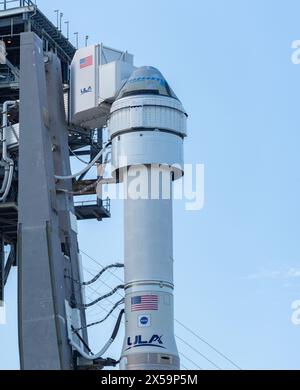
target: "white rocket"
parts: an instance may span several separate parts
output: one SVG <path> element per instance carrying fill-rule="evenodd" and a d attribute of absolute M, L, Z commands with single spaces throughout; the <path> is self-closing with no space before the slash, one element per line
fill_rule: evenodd
<path fill-rule="evenodd" d="M 183 175 L 183 142 L 186 135 L 187 115 L 182 105 L 160 72 L 153 67 L 143 67 L 134 71 L 122 89 L 112 107 L 109 128 L 112 145 L 112 158 L 114 173 L 124 185 L 126 194 L 124 226 L 125 238 L 125 307 L 126 333 L 120 369 L 133 370 L 175 370 L 181 368 L 174 333 L 173 265 L 174 261 L 173 250 L 172 182 Z M 137 196 L 139 190 L 141 196 Z"/>
<path fill-rule="evenodd" d="M 124 185 L 126 194 L 124 223 L 125 241 L 125 302 L 126 334 L 121 363 L 121 369 L 164 369 L 175 370 L 181 368 L 174 335 L 173 268 L 174 259 L 173 250 L 172 182 L 180 178 L 184 174 L 183 163 L 183 142 L 186 135 L 187 115 L 182 105 L 162 75 L 157 69 L 150 67 L 135 68 L 133 64 L 133 55 L 100 45 L 94 45 L 77 51 L 71 67 L 71 117 L 74 124 L 88 128 L 101 127 L 105 125 L 110 114 L 108 126 L 112 143 L 112 158 L 113 174 Z M 139 187 L 141 197 L 137 194 L 136 187 Z"/>

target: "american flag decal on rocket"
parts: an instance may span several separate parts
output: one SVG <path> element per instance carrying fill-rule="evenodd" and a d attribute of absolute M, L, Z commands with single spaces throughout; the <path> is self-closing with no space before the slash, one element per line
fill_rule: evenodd
<path fill-rule="evenodd" d="M 132 312 L 141 311 L 157 311 L 158 309 L 158 296 L 156 295 L 145 295 L 141 296 L 138 296 L 131 298 L 131 310 Z"/>

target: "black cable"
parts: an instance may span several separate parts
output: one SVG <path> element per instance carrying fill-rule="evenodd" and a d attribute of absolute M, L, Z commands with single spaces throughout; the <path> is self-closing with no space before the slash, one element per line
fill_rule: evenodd
<path fill-rule="evenodd" d="M 75 157 L 81 162 L 87 165 L 89 165 L 91 161 L 89 162 L 86 161 L 80 158 L 71 148 L 70 146 L 69 149 L 69 150 L 74 157 Z"/>
<path fill-rule="evenodd" d="M 121 323 L 123 315 L 125 314 L 125 309 L 122 309 L 118 317 L 118 319 L 115 327 L 112 334 L 111 339 L 114 340 L 115 340 L 116 337 L 120 328 Z"/>
<path fill-rule="evenodd" d="M 107 271 L 111 269 L 118 268 L 124 268 L 124 264 L 118 263 L 107 266 L 103 269 L 91 280 L 87 282 L 83 282 L 82 285 L 84 286 L 88 286 L 94 283 Z"/>
<path fill-rule="evenodd" d="M 90 286 L 87 287 L 93 294 L 98 296 L 100 294 L 100 290 L 98 289 L 96 289 Z M 106 280 L 102 280 L 101 283 L 102 284 L 109 288 L 111 288 L 113 287 L 104 281 Z M 84 270 L 92 276 L 94 275 L 88 270 L 89 269 L 84 268 Z M 113 305 L 113 302 L 108 299 L 107 300 L 108 302 Z M 123 298 L 123 295 L 120 293 L 118 293 L 119 296 Z M 91 299 L 93 299 L 92 297 Z M 101 307 L 100 305 L 99 307 Z"/>
<path fill-rule="evenodd" d="M 211 344 L 197 334 L 185 325 L 179 321 L 180 320 L 175 319 L 176 322 L 188 331 L 197 338 L 208 346 L 217 353 L 224 358 L 229 362 L 234 365 L 237 369 L 242 370 L 242 368 L 240 367 L 227 356 L 216 348 Z M 103 265 L 88 254 L 82 250 L 80 252 L 96 264 L 97 264 L 103 267 Z M 116 274 L 110 271 L 111 275 L 113 276 L 120 281 L 123 281 Z M 203 354 L 203 356 L 207 361 L 207 359 Z M 184 340 L 181 341 L 187 344 Z M 212 361 L 211 363 L 216 366 Z M 196 352 L 199 353 L 199 351 Z"/>
<path fill-rule="evenodd" d="M 191 349 L 198 354 L 207 361 L 211 364 L 216 368 L 219 370 L 222 370 L 221 367 L 220 367 L 211 360 L 208 358 L 203 354 L 196 349 L 190 344 L 188 343 L 180 337 L 176 335 L 175 336 L 176 338 L 182 342 Z"/>
<path fill-rule="evenodd" d="M 108 298 L 113 295 L 118 291 L 122 289 L 124 289 L 125 286 L 124 285 L 120 285 L 115 288 L 109 293 L 108 293 L 92 302 L 87 304 L 81 305 L 77 308 L 86 309 L 93 306 L 97 304 L 103 300 L 107 298 Z"/>
<path fill-rule="evenodd" d="M 123 315 L 124 315 L 125 311 L 123 308 L 119 314 L 117 321 L 111 336 L 110 339 L 113 342 L 115 339 L 119 331 Z M 86 348 L 91 355 L 94 355 L 89 346 L 85 342 L 81 336 L 76 329 L 75 330 L 73 326 L 71 328 L 74 333 L 78 336 L 80 340 Z M 100 361 L 106 361 L 102 358 L 98 358 L 100 359 L 95 359 L 94 362 Z M 113 360 L 114 364 L 118 364 L 115 360 L 114 362 Z"/>
<path fill-rule="evenodd" d="M 202 368 L 196 363 L 191 359 L 182 353 L 180 352 L 178 353 L 185 359 L 194 365 L 200 370 L 203 370 L 203 368 Z M 184 367 L 183 364 L 182 366 Z"/>
<path fill-rule="evenodd" d="M 81 336 L 79 333 L 80 328 L 79 330 L 76 330 L 72 325 L 71 327 L 72 331 L 76 334 L 79 339 L 83 344 L 89 353 L 93 355 L 93 354 L 90 348 L 85 341 Z"/>
<path fill-rule="evenodd" d="M 98 261 L 93 258 L 85 252 L 82 250 L 80 250 L 81 255 L 82 254 L 92 261 L 96 264 L 102 267 L 103 267 L 105 266 Z M 110 274 L 120 281 L 121 282 L 123 282 L 123 280 L 114 273 L 110 271 Z"/>
<path fill-rule="evenodd" d="M 243 369 L 240 367 L 227 356 L 221 352 L 208 342 L 203 338 L 199 336 L 199 335 L 182 323 L 179 320 L 175 319 L 176 322 L 193 335 L 197 338 L 202 342 L 208 346 L 217 353 L 229 362 L 238 369 L 241 370 Z"/>
<path fill-rule="evenodd" d="M 118 301 L 108 313 L 106 316 L 106 317 L 99 321 L 92 323 L 89 324 L 84 327 L 82 327 L 75 330 L 78 332 L 82 330 L 87 329 L 94 326 L 99 325 L 105 322 L 110 316 L 120 305 L 124 303 L 124 299 Z M 75 331 L 74 332 L 75 334 Z"/>
<path fill-rule="evenodd" d="M 122 309 L 119 314 L 115 327 L 111 336 L 110 340 L 114 341 L 119 331 L 123 315 L 125 314 L 125 310 L 123 309 Z M 120 360 L 118 361 L 114 361 L 115 366 L 116 365 L 119 364 Z M 97 360 L 94 361 L 97 362 Z"/>
<path fill-rule="evenodd" d="M 85 282 L 81 282 L 80 280 L 73 279 L 71 276 L 67 275 L 65 277 L 66 279 L 70 279 L 74 282 L 83 286 L 88 286 L 95 283 L 105 272 L 111 269 L 124 268 L 124 264 L 118 263 L 116 263 L 108 266 L 102 269 L 94 278 L 89 281 Z"/>

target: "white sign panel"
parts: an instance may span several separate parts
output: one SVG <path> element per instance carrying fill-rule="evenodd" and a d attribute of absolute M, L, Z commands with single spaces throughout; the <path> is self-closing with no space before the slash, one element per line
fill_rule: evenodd
<path fill-rule="evenodd" d="M 108 114 L 106 105 L 104 104 L 103 113 L 100 106 L 104 102 L 108 100 L 111 102 L 124 81 L 128 79 L 134 69 L 133 64 L 133 56 L 129 53 L 107 48 L 102 45 L 94 45 L 82 48 L 77 51 L 71 65 L 71 93 L 70 97 L 71 105 L 71 121 L 78 125 L 86 125 L 92 127 L 103 126 L 102 120 L 106 124 Z"/>
<path fill-rule="evenodd" d="M 96 94 L 96 87 L 97 83 L 96 74 L 96 65 L 98 61 L 97 56 L 96 46 L 89 46 L 91 47 L 84 48 L 77 51 L 71 66 L 71 92 L 72 112 L 73 114 L 90 109 L 96 106 L 97 99 Z"/>

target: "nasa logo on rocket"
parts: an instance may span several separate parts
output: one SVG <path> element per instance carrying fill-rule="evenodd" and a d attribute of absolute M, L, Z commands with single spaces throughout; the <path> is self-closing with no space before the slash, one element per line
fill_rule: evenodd
<path fill-rule="evenodd" d="M 151 327 L 151 316 L 149 315 L 140 315 L 138 318 L 138 327 Z"/>

